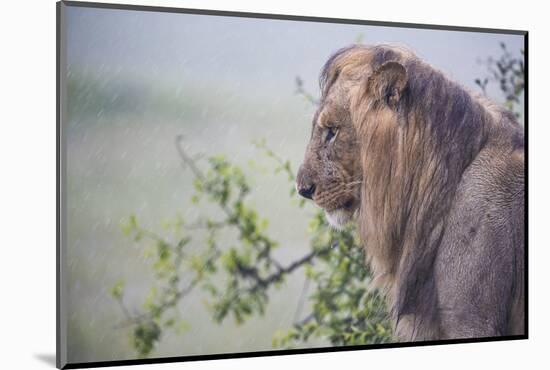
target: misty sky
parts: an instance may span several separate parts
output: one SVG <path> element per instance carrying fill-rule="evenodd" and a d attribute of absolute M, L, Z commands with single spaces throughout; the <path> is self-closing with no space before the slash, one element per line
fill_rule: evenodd
<path fill-rule="evenodd" d="M 499 42 L 504 42 L 516 55 L 523 46 L 523 37 L 517 35 L 489 34 L 469 32 L 421 30 L 416 29 L 275 20 L 101 9 L 90 9 L 78 7 L 68 7 L 68 65 L 97 69 L 111 73 L 120 73 L 155 79 L 168 80 L 175 83 L 189 79 L 205 84 L 220 83 L 254 89 L 255 94 L 267 89 L 287 89 L 292 86 L 295 75 L 301 75 L 311 89 L 316 89 L 317 76 L 322 65 L 331 53 L 360 39 L 365 43 L 398 43 L 413 49 L 418 55 L 465 85 L 474 88 L 473 80 L 486 74 L 485 67 L 479 64 L 478 59 L 499 55 Z"/>

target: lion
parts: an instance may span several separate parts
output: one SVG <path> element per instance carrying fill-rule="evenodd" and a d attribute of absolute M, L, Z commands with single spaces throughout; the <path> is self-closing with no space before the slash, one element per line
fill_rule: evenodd
<path fill-rule="evenodd" d="M 525 335 L 524 287 L 524 136 L 522 127 L 511 112 L 467 90 L 405 48 L 391 45 L 353 45 L 338 51 L 326 62 L 320 77 L 321 97 L 319 107 L 314 115 L 312 131 L 303 162 L 298 171 L 296 185 L 299 194 L 323 208 L 329 223 L 337 229 L 350 221 L 357 222 L 359 235 L 374 276 L 373 285 L 385 295 L 397 340 L 409 341 Z"/>

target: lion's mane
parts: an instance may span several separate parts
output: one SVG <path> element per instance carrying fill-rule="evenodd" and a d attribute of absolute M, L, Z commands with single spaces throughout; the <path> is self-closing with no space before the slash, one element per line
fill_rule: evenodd
<path fill-rule="evenodd" d="M 354 86 L 351 90 L 349 108 L 361 148 L 361 160 L 363 181 L 358 222 L 360 235 L 365 244 L 366 253 L 375 273 L 377 284 L 386 291 L 399 337 L 411 340 L 447 337 L 440 313 L 443 308 L 440 296 L 456 294 L 440 291 L 436 269 L 439 253 L 443 256 L 439 267 L 440 271 L 458 275 L 460 264 L 475 263 L 470 255 L 461 258 L 460 242 L 455 239 L 488 227 L 483 221 L 466 231 L 449 224 L 464 222 L 459 218 L 468 216 L 460 205 L 469 197 L 483 198 L 496 209 L 493 216 L 505 225 L 509 217 L 517 217 L 521 224 L 514 236 L 518 245 L 511 250 L 493 253 L 514 253 L 513 275 L 500 277 L 507 282 L 501 287 L 514 292 L 512 300 L 523 299 L 523 255 L 523 130 L 510 112 L 467 90 L 404 48 L 382 45 L 372 47 L 354 46 L 340 50 L 329 59 L 322 72 L 320 81 L 322 92 L 328 91 L 336 79 L 347 79 Z M 387 104 L 373 102 L 372 93 L 379 87 L 363 78 L 367 69 L 374 71 L 389 62 L 395 62 L 404 67 L 406 74 L 398 111 L 387 109 Z M 507 334 L 512 313 L 507 309 L 496 333 Z M 517 213 L 509 216 L 498 207 L 506 200 Z M 490 269 L 492 261 L 487 261 L 480 267 Z M 463 336 L 484 334 L 473 330 Z M 484 186 L 484 178 L 495 187 Z M 465 287 L 476 282 L 464 282 Z M 506 300 L 507 308 L 514 305 Z"/>

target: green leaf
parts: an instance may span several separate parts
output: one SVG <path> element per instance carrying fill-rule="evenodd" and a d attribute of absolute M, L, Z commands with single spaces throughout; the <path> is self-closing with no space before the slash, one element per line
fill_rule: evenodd
<path fill-rule="evenodd" d="M 120 280 L 118 281 L 117 281 L 111 289 L 110 291 L 111 295 L 113 298 L 118 300 L 122 299 L 124 291 L 124 285 L 125 287 L 124 281 Z"/>

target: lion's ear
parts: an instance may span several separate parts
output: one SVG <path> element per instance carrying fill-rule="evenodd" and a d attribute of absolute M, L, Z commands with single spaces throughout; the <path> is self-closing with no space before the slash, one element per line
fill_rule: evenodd
<path fill-rule="evenodd" d="M 391 61 L 383 64 L 373 72 L 373 74 L 367 79 L 367 92 L 376 99 L 383 101 L 390 107 L 395 108 L 400 100 L 408 80 L 407 72 L 403 65 L 397 62 Z"/>

